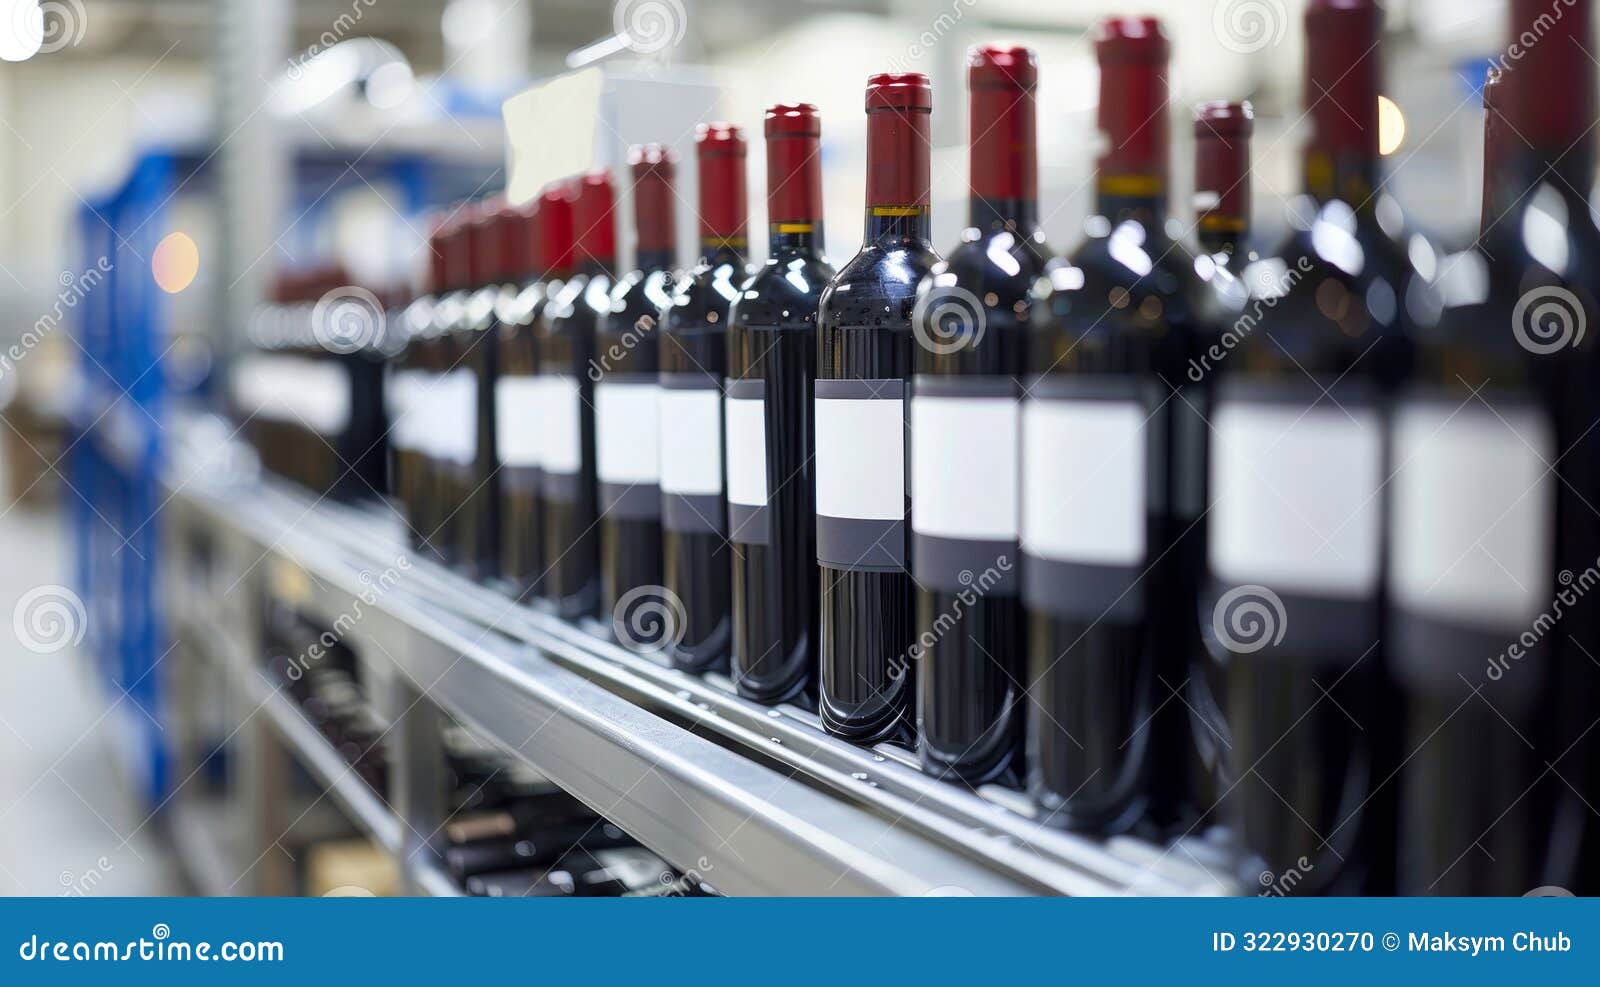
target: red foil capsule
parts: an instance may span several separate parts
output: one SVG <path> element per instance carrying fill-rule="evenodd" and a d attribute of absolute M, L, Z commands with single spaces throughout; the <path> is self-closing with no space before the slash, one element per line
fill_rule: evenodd
<path fill-rule="evenodd" d="M 1161 21 L 1152 17 L 1120 17 L 1103 20 L 1098 26 L 1094 42 L 1100 70 L 1099 128 L 1107 144 L 1097 166 L 1103 189 L 1109 181 L 1115 194 L 1145 195 L 1162 193 L 1168 181 L 1167 70 L 1170 46 Z"/>
<path fill-rule="evenodd" d="M 575 250 L 575 236 L 573 210 L 576 191 L 570 180 L 547 185 L 541 192 L 537 202 L 539 221 L 537 228 L 538 239 L 535 254 L 535 266 L 542 277 L 564 278 L 572 273 Z"/>
<path fill-rule="evenodd" d="M 775 105 L 767 110 L 764 124 L 767 153 L 768 222 L 775 224 L 812 224 L 822 219 L 822 190 L 820 160 L 820 116 L 816 107 L 808 103 Z"/>
<path fill-rule="evenodd" d="M 471 248 L 469 227 L 473 219 L 473 207 L 469 202 L 458 205 L 455 213 L 448 221 L 447 228 L 441 236 L 441 248 L 443 268 L 443 283 L 446 291 L 462 290 L 471 286 Z"/>
<path fill-rule="evenodd" d="M 578 181 L 577 197 L 573 207 L 573 222 L 576 240 L 575 260 L 581 264 L 594 264 L 608 270 L 614 266 L 616 241 L 614 211 L 614 190 L 609 170 L 599 169 L 585 174 Z"/>
<path fill-rule="evenodd" d="M 1594 122 L 1596 89 L 1591 4 L 1586 0 L 1510 0 L 1508 34 L 1516 68 L 1506 74 L 1507 97 L 1505 108 L 1523 138 L 1536 148 L 1560 154 L 1584 139 Z"/>
<path fill-rule="evenodd" d="M 501 267 L 500 239 L 501 235 L 500 213 L 503 206 L 503 199 L 485 199 L 473 204 L 472 213 L 467 225 L 468 281 L 471 287 L 486 285 L 499 278 Z"/>
<path fill-rule="evenodd" d="M 498 216 L 499 228 L 499 262 L 498 281 L 510 283 L 520 283 L 532 277 L 535 272 L 535 250 L 538 239 L 537 229 L 539 199 L 520 207 L 503 206 Z"/>
<path fill-rule="evenodd" d="M 633 191 L 638 251 L 675 252 L 676 213 L 674 192 L 675 166 L 670 150 L 665 145 L 653 144 L 635 145 L 628 154 L 634 183 Z"/>
<path fill-rule="evenodd" d="M 1200 228 L 1207 231 L 1238 232 L 1246 226 L 1250 199 L 1250 141 L 1253 130 L 1253 108 L 1249 102 L 1215 102 L 1202 103 L 1197 109 L 1194 129 L 1195 141 L 1195 190 Z"/>
<path fill-rule="evenodd" d="M 1018 46 L 982 46 L 971 49 L 968 59 L 970 158 L 970 191 L 973 196 L 989 200 L 1033 200 L 1037 198 L 1037 120 L 1035 97 L 1037 81 L 1037 61 L 1032 49 Z"/>
<path fill-rule="evenodd" d="M 747 230 L 748 202 L 745 171 L 747 146 L 740 128 L 730 123 L 716 122 L 699 125 L 696 132 L 696 151 L 698 170 L 698 196 L 701 238 L 736 240 L 744 238 Z"/>
<path fill-rule="evenodd" d="M 1309 149 L 1332 156 L 1377 157 L 1379 148 L 1378 101 L 1382 81 L 1381 36 L 1383 13 L 1376 0 L 1310 0 L 1305 15 L 1306 50 L 1303 101 L 1313 129 Z"/>
<path fill-rule="evenodd" d="M 427 242 L 428 254 L 428 276 L 427 291 L 437 294 L 448 290 L 448 274 L 445 262 L 445 251 L 450 222 L 450 218 L 447 212 L 442 211 L 430 216 L 430 231 Z"/>
<path fill-rule="evenodd" d="M 867 207 L 873 210 L 896 209 L 925 209 L 929 206 L 930 161 L 931 86 L 926 76 L 916 73 L 886 73 L 870 76 L 866 92 L 865 105 L 868 118 L 867 143 Z"/>

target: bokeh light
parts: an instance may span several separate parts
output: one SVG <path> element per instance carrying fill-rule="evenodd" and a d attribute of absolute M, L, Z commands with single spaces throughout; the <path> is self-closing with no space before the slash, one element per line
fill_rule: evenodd
<path fill-rule="evenodd" d="M 172 232 L 162 239 L 153 253 L 151 263 L 152 273 L 156 282 L 164 291 L 174 294 L 182 291 L 190 285 L 198 273 L 199 261 L 198 247 L 190 236 L 182 232 Z"/>

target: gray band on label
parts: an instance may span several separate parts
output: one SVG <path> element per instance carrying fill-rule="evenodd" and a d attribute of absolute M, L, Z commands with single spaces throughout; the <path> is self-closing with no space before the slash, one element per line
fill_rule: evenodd
<path fill-rule="evenodd" d="M 904 571 L 906 566 L 906 523 L 902 520 L 879 520 L 839 518 L 818 514 L 817 519 L 817 554 L 819 563 L 846 570 L 869 571 Z"/>
<path fill-rule="evenodd" d="M 661 511 L 661 494 L 658 486 L 654 484 L 618 484 L 601 482 L 598 487 L 599 508 L 602 514 L 625 520 L 653 520 L 659 518 Z"/>
<path fill-rule="evenodd" d="M 765 506 L 750 506 L 730 502 L 728 506 L 729 540 L 747 544 L 766 545 L 770 539 L 770 508 Z"/>
<path fill-rule="evenodd" d="M 959 592 L 970 589 L 983 595 L 1016 596 L 1020 587 L 1018 545 L 1013 542 L 945 538 L 913 533 L 913 575 L 917 581 L 930 589 L 945 592 Z"/>
<path fill-rule="evenodd" d="M 1109 566 L 1072 563 L 1027 556 L 1023 565 L 1023 599 L 1030 610 L 1066 619 L 1090 622 L 1103 619 L 1118 623 L 1129 623 L 1143 619 L 1146 615 L 1145 596 L 1142 579 L 1143 570 L 1130 566 Z"/>
<path fill-rule="evenodd" d="M 717 495 L 688 495 L 664 492 L 661 497 L 661 516 L 664 528 L 678 533 L 724 535 L 726 528 L 724 499 Z"/>

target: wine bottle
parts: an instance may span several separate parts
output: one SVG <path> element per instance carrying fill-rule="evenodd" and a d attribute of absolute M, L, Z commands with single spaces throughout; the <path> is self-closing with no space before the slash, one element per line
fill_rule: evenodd
<path fill-rule="evenodd" d="M 470 285 L 463 316 L 452 338 L 460 356 L 452 375 L 453 427 L 451 456 L 460 490 L 460 505 L 456 525 L 459 570 L 470 579 L 487 582 L 498 575 L 498 544 L 499 470 L 495 461 L 495 384 L 497 373 L 498 304 L 503 283 L 503 199 L 491 198 L 477 202 L 467 230 Z"/>
<path fill-rule="evenodd" d="M 822 255 L 821 122 L 816 106 L 806 103 L 773 105 L 765 115 L 769 243 L 768 260 L 743 286 L 728 315 L 728 377 L 725 396 L 729 536 L 732 556 L 732 676 L 741 695 L 766 704 L 815 700 L 817 672 L 817 592 L 812 411 L 817 354 L 816 321 L 821 292 L 836 272 Z"/>
<path fill-rule="evenodd" d="M 1272 305 L 1221 361 L 1211 422 L 1209 576 L 1199 620 L 1214 654 L 1226 664 L 1234 778 L 1226 813 L 1269 873 L 1302 872 L 1296 893 L 1383 893 L 1393 885 L 1394 785 L 1385 783 L 1399 765 L 1397 728 L 1403 715 L 1389 669 L 1383 630 L 1383 525 L 1389 497 L 1384 427 L 1387 401 L 1412 368 L 1412 313 L 1426 309 L 1431 288 L 1410 266 L 1400 209 L 1379 190 L 1378 99 L 1381 81 L 1381 10 L 1375 0 L 1312 0 L 1304 16 L 1307 50 L 1305 99 L 1313 130 L 1304 155 L 1306 197 L 1292 210 L 1293 232 L 1280 251 Z"/>
<path fill-rule="evenodd" d="M 474 215 L 471 204 L 460 204 L 441 242 L 447 291 L 437 301 L 433 310 L 434 320 L 427 350 L 430 370 L 422 425 L 432 481 L 429 499 L 427 539 L 443 563 L 453 568 L 458 564 L 460 540 L 456 534 L 464 489 L 460 479 L 457 455 L 465 428 L 463 394 L 465 380 L 471 372 L 460 366 L 461 353 L 456 334 L 465 319 L 471 284 L 469 227 Z"/>
<path fill-rule="evenodd" d="M 1578 719 L 1563 715 L 1569 692 L 1582 693 L 1593 668 L 1581 649 L 1592 610 L 1557 574 L 1573 579 L 1594 561 L 1593 531 L 1576 490 L 1594 489 L 1593 457 L 1582 441 L 1592 422 L 1592 349 L 1583 348 L 1579 327 L 1596 312 L 1582 261 L 1562 263 L 1526 232 L 1545 220 L 1561 245 L 1560 259 L 1595 258 L 1597 239 L 1582 192 L 1593 178 L 1592 96 L 1553 116 L 1542 111 L 1550 92 L 1593 93 L 1589 7 L 1569 8 L 1541 41 L 1543 64 L 1490 72 L 1485 86 L 1484 195 L 1480 240 L 1439 263 L 1444 315 L 1417 333 L 1415 378 L 1401 394 L 1390 427 L 1393 456 L 1389 611 L 1386 637 L 1406 700 L 1397 877 L 1399 894 L 1520 895 L 1545 884 L 1577 888 L 1577 839 L 1589 811 L 1563 778 L 1582 784 L 1582 759 L 1569 754 L 1593 718 L 1590 708 Z M 1541 4 L 1512 4 L 1512 25 L 1519 33 L 1547 11 Z"/>
<path fill-rule="evenodd" d="M 593 384 L 589 376 L 597 322 L 609 309 L 615 251 L 614 194 L 609 171 L 599 170 L 581 176 L 573 208 L 577 273 L 561 285 L 547 305 L 537 333 L 538 370 L 540 378 L 541 484 L 545 560 L 543 578 L 543 593 L 562 617 L 573 620 L 594 615 L 600 595 L 594 443 Z"/>
<path fill-rule="evenodd" d="M 610 628 L 623 644 L 635 644 L 626 612 L 641 594 L 656 600 L 662 580 L 661 494 L 659 484 L 659 364 L 657 332 L 663 309 L 669 304 L 676 264 L 675 236 L 674 162 L 666 146 L 651 144 L 630 149 L 637 239 L 637 267 L 613 285 L 609 309 L 599 322 L 595 359 L 589 371 L 595 388 L 596 460 L 599 486 L 602 613 L 611 615 Z"/>
<path fill-rule="evenodd" d="M 426 397 L 430 374 L 427 359 L 436 300 L 446 289 L 442 241 L 446 228 L 443 215 L 433 221 L 427 243 L 428 255 L 427 291 L 408 304 L 402 317 L 403 347 L 391 365 L 385 389 L 389 414 L 391 472 L 395 498 L 405 518 L 409 545 L 418 555 L 433 556 L 427 537 L 432 528 L 427 517 L 427 492 L 432 485 L 425 439 Z"/>
<path fill-rule="evenodd" d="M 1185 601 L 1178 559 L 1185 553 L 1176 502 L 1185 467 L 1176 388 L 1203 325 L 1193 261 L 1167 234 L 1168 156 L 1167 35 L 1155 18 L 1111 18 L 1099 24 L 1093 41 L 1100 68 L 1099 124 L 1105 149 L 1097 164 L 1095 213 L 1085 222 L 1085 240 L 1069 255 L 1051 263 L 1037 290 L 1028 355 L 1030 378 L 1022 414 L 1022 540 L 1030 683 L 1034 704 L 1029 743 L 1030 785 L 1045 822 L 1098 832 L 1122 832 L 1157 814 L 1181 769 L 1186 742 L 1172 718 L 1184 710 L 1172 694 L 1185 686 L 1193 596 Z"/>
<path fill-rule="evenodd" d="M 729 307 L 746 277 L 747 228 L 746 143 L 738 126 L 716 122 L 697 128 L 696 150 L 702 258 L 676 289 L 664 313 L 660 341 L 660 457 L 665 598 L 675 610 L 675 623 L 663 645 L 675 667 L 698 673 L 725 667 L 731 645 L 731 603 L 723 456 L 722 387 L 727 365 L 727 320 Z"/>
<path fill-rule="evenodd" d="M 560 181 L 542 189 L 525 218 L 523 230 L 510 229 L 507 251 L 515 258 L 524 244 L 531 252 L 526 273 L 518 277 L 519 289 L 505 299 L 499 317 L 498 368 L 495 390 L 496 417 L 495 448 L 501 471 L 501 575 L 518 601 L 540 593 L 544 564 L 542 529 L 541 464 L 544 424 L 541 405 L 542 381 L 538 371 L 537 331 L 546 307 L 572 272 L 573 249 L 572 188 Z"/>
<path fill-rule="evenodd" d="M 1228 323 L 1222 332 L 1209 332 L 1190 361 L 1173 400 L 1180 434 L 1175 452 L 1185 460 L 1177 467 L 1181 480 L 1174 492 L 1174 513 L 1182 534 L 1177 565 L 1182 600 L 1197 600 L 1205 568 L 1207 535 L 1206 464 L 1212 391 L 1208 367 L 1223 356 L 1222 341 L 1253 326 L 1267 302 L 1250 303 L 1249 276 L 1267 277 L 1274 289 L 1278 282 L 1250 244 L 1251 140 L 1254 116 L 1251 103 L 1214 101 L 1201 104 L 1194 113 L 1196 234 L 1201 253 L 1194 268 L 1198 277 L 1210 285 L 1226 318 L 1213 321 L 1213 331 Z M 1183 793 L 1183 823 L 1216 820 L 1222 797 L 1233 785 L 1230 756 L 1232 741 L 1225 710 L 1226 664 L 1204 645 L 1197 632 L 1189 635 L 1185 647 L 1192 666 L 1184 692 L 1190 719 L 1187 791 Z"/>
<path fill-rule="evenodd" d="M 915 580 L 915 642 L 909 656 L 917 662 L 917 735 L 922 768 L 927 773 L 975 785 L 998 781 L 1020 785 L 1023 740 L 1025 623 L 1019 595 L 1019 406 L 1032 288 L 1050 256 L 1038 224 L 1036 129 L 1037 60 L 1029 48 L 984 46 L 969 52 L 970 218 L 959 245 L 921 281 L 915 310 L 911 420 L 912 563 Z"/>
<path fill-rule="evenodd" d="M 910 509 L 907 479 L 906 397 L 913 363 L 912 319 L 917 285 L 939 259 L 929 240 L 930 124 L 933 92 L 927 78 L 914 72 L 872 75 L 867 85 L 867 189 L 864 245 L 827 286 L 819 303 L 818 378 L 815 389 L 817 554 L 820 570 L 819 623 L 822 725 L 828 732 L 862 744 L 911 740 L 910 703 L 916 670 L 905 661 L 914 640 L 907 521 Z"/>

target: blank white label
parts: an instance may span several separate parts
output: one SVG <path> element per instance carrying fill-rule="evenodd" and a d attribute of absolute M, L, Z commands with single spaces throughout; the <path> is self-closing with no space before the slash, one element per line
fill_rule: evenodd
<path fill-rule="evenodd" d="M 400 370 L 390 373 L 385 385 L 385 401 L 389 427 L 389 442 L 395 449 L 413 451 L 419 448 L 420 437 L 418 423 L 420 409 L 421 391 L 430 375 L 425 372 L 416 370 Z"/>
<path fill-rule="evenodd" d="M 768 501 L 765 409 L 764 398 L 736 399 L 730 396 L 725 402 L 726 443 L 728 462 L 728 499 L 730 503 L 755 507 L 766 506 Z"/>
<path fill-rule="evenodd" d="M 595 385 L 596 442 L 597 477 L 602 483 L 655 485 L 659 479 L 658 456 L 659 435 L 658 412 L 659 386 L 653 383 L 628 383 L 602 382 Z"/>
<path fill-rule="evenodd" d="M 1018 537 L 1018 484 L 1019 402 L 1009 397 L 949 397 L 913 396 L 911 406 L 912 453 L 911 457 L 912 527 L 916 533 L 944 538 L 1010 542 Z"/>
<path fill-rule="evenodd" d="M 1140 401 L 1127 400 L 1030 399 L 1022 407 L 1022 548 L 1037 558 L 1093 565 L 1134 566 L 1146 558 L 1146 516 L 1147 410 Z"/>
<path fill-rule="evenodd" d="M 905 430 L 903 401 L 878 399 L 815 399 L 817 512 L 828 517 L 874 520 L 901 520 L 905 513 Z"/>
<path fill-rule="evenodd" d="M 685 495 L 717 495 L 723 491 L 721 392 L 716 388 L 697 389 L 663 388 L 660 397 L 660 483 L 662 492 Z"/>
<path fill-rule="evenodd" d="M 455 369 L 436 378 L 435 389 L 437 401 L 430 426 L 436 436 L 436 447 L 440 458 L 458 463 L 470 463 L 476 455 L 477 431 L 477 380 L 470 369 Z"/>
<path fill-rule="evenodd" d="M 568 375 L 538 375 L 538 399 L 542 437 L 540 458 L 542 467 L 548 472 L 563 474 L 577 474 L 582 467 L 581 398 L 579 383 L 576 378 Z"/>
<path fill-rule="evenodd" d="M 501 376 L 496 382 L 496 449 L 499 462 L 506 467 L 536 467 L 541 465 L 542 434 L 546 427 L 541 415 L 539 378 L 534 375 Z"/>
<path fill-rule="evenodd" d="M 1391 524 L 1393 593 L 1408 610 L 1474 623 L 1516 627 L 1524 624 L 1550 601 L 1555 481 L 1545 464 L 1555 460 L 1555 440 L 1547 417 L 1530 407 L 1495 413 L 1477 405 L 1462 408 L 1436 401 L 1403 404 L 1393 425 L 1397 471 L 1393 480 L 1394 502 Z"/>
<path fill-rule="evenodd" d="M 1274 588 L 1335 597 L 1358 597 L 1374 590 L 1379 572 L 1382 466 L 1382 426 L 1377 411 L 1364 408 L 1307 408 L 1285 404 L 1234 401 L 1221 403 L 1213 417 L 1214 439 L 1210 472 L 1213 497 L 1210 560 L 1212 571 L 1225 582 L 1261 582 Z"/>
<path fill-rule="evenodd" d="M 350 378 L 346 368 L 331 361 L 267 354 L 257 354 L 241 360 L 233 376 L 235 399 L 243 413 L 271 420 L 297 423 L 325 436 L 337 436 L 346 429 L 350 416 Z"/>

